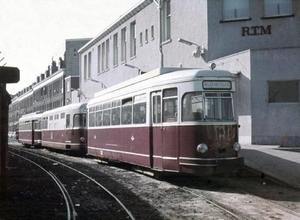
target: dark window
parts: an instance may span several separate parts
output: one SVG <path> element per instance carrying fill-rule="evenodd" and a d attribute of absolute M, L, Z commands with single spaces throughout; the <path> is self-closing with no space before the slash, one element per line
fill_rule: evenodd
<path fill-rule="evenodd" d="M 269 103 L 274 103 L 295 102 L 299 102 L 299 82 L 298 80 L 295 80 L 291 81 L 278 81 L 268 82 L 269 92 Z"/>
<path fill-rule="evenodd" d="M 174 88 L 170 89 L 164 90 L 163 95 L 163 107 L 164 111 L 163 114 L 164 114 L 163 118 L 163 122 L 175 122 L 177 121 L 177 117 L 178 109 L 177 111 L 178 105 L 177 88 Z"/>
<path fill-rule="evenodd" d="M 133 119 L 133 123 L 135 124 L 139 124 L 146 123 L 146 95 L 144 94 L 140 95 L 138 95 L 134 97 L 133 114 L 134 115 Z"/>
<path fill-rule="evenodd" d="M 113 102 L 112 103 L 112 125 L 120 125 L 120 101 L 115 101 Z"/>
<path fill-rule="evenodd" d="M 121 117 L 122 124 L 131 124 L 132 122 L 132 98 L 127 98 L 129 99 L 123 99 L 122 102 L 122 119 Z"/>
<path fill-rule="evenodd" d="M 70 118 L 70 114 L 67 114 L 66 117 L 66 127 L 70 127 L 71 126 L 70 122 L 71 124 Z M 52 120 L 51 117 L 53 116 L 50 116 L 50 120 Z"/>
<path fill-rule="evenodd" d="M 85 127 L 86 125 L 86 114 L 75 114 L 74 117 L 74 127 Z"/>
<path fill-rule="evenodd" d="M 111 103 L 105 103 L 107 104 L 103 104 L 103 126 L 107 126 L 111 125 Z"/>

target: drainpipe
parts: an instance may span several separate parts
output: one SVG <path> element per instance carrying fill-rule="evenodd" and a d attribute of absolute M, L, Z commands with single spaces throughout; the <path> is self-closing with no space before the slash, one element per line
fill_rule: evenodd
<path fill-rule="evenodd" d="M 159 36 L 159 44 L 160 60 L 160 67 L 162 68 L 164 65 L 163 56 L 162 43 L 161 45 L 162 39 L 161 34 L 162 30 L 161 21 L 161 0 L 153 0 L 153 2 L 157 5 L 158 13 L 158 20 L 159 34 L 158 32 Z"/>

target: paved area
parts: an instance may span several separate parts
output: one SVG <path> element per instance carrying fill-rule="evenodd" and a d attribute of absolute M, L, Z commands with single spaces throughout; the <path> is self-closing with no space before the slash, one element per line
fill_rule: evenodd
<path fill-rule="evenodd" d="M 300 147 L 296 147 L 292 148 L 276 146 L 262 145 L 247 145 L 242 147 L 242 151 L 241 149 L 240 155 L 244 157 L 245 166 L 250 167 L 250 168 L 283 182 L 291 186 L 296 188 L 300 188 Z"/>

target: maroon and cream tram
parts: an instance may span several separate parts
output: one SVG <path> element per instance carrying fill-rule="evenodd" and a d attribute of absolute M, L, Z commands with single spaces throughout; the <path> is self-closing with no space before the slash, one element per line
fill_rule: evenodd
<path fill-rule="evenodd" d="M 18 136 L 17 138 L 19 142 L 26 146 L 37 146 L 35 147 L 41 146 L 41 115 L 38 111 L 33 113 L 27 114 L 22 116 L 19 120 L 17 134 L 18 132 Z"/>
<path fill-rule="evenodd" d="M 59 149 L 64 150 L 78 151 L 82 151 L 86 152 L 86 103 L 75 103 L 44 112 L 41 116 L 42 136 L 42 146 L 46 147 Z"/>
<path fill-rule="evenodd" d="M 238 141 L 238 124 L 234 118 L 233 99 L 235 88 L 234 76 L 227 71 L 192 69 L 164 68 L 149 72 L 97 93 L 93 99 L 89 101 L 87 106 L 88 110 L 87 154 L 96 156 L 103 160 L 116 160 L 149 168 L 155 171 L 190 173 L 199 175 L 235 171 L 243 166 L 243 158 L 238 156 L 240 145 Z"/>

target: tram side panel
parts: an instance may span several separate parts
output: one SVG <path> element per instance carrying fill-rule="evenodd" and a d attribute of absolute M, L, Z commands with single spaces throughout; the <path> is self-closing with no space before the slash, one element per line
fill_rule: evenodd
<path fill-rule="evenodd" d="M 103 159 L 115 160 L 148 167 L 150 166 L 149 151 L 149 127 L 124 127 L 117 127 L 96 128 L 88 130 L 88 154 L 96 156 Z"/>
<path fill-rule="evenodd" d="M 85 140 L 81 140 L 80 138 L 85 136 L 86 130 L 84 129 L 56 129 L 58 130 L 43 129 L 42 134 L 42 145 L 45 147 L 54 148 L 62 150 L 83 151 L 85 151 Z"/>
<path fill-rule="evenodd" d="M 30 130 L 20 130 L 19 133 L 19 142 L 25 145 L 33 145 L 32 138 L 32 131 Z"/>

